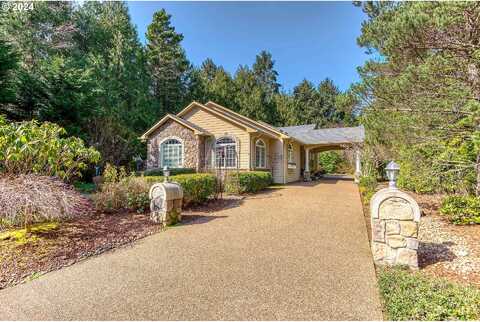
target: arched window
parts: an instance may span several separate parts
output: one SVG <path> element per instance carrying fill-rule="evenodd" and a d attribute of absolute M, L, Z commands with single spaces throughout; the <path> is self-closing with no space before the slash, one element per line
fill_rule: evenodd
<path fill-rule="evenodd" d="M 183 167 L 183 147 L 182 142 L 176 139 L 171 138 L 166 140 L 161 144 L 160 149 L 160 158 L 162 167 L 167 166 L 173 168 L 178 168 Z"/>
<path fill-rule="evenodd" d="M 255 148 L 255 167 L 258 168 L 265 168 L 266 166 L 266 145 L 264 141 L 260 139 L 256 141 Z"/>
<path fill-rule="evenodd" d="M 226 168 L 232 168 L 236 167 L 237 161 L 237 157 L 236 144 L 235 140 L 229 137 L 223 137 L 216 140 L 215 157 L 217 167 Z"/>
<path fill-rule="evenodd" d="M 289 142 L 287 149 L 287 157 L 288 163 L 295 163 L 294 156 L 294 152 L 293 145 L 290 143 Z"/>

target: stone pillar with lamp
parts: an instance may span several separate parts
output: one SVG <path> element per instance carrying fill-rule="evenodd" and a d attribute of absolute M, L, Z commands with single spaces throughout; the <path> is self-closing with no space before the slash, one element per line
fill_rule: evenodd
<path fill-rule="evenodd" d="M 150 211 L 151 209 L 150 218 L 151 220 L 164 226 L 175 224 L 181 221 L 183 197 L 183 190 L 179 183 L 170 182 L 169 175 L 170 177 L 170 171 L 168 167 L 164 167 L 163 172 L 164 178 L 164 182 L 155 184 L 150 188 L 149 195 L 151 201 L 150 204 Z"/>
<path fill-rule="evenodd" d="M 417 252 L 419 243 L 418 240 L 418 229 L 420 218 L 420 208 L 414 199 L 410 196 L 397 188 L 396 183 L 400 169 L 399 165 L 392 161 L 386 166 L 386 175 L 389 180 L 389 187 L 378 191 L 372 198 L 370 203 L 372 236 L 372 252 L 375 263 L 379 265 L 401 265 L 410 267 L 412 269 L 418 269 L 418 259 Z"/>

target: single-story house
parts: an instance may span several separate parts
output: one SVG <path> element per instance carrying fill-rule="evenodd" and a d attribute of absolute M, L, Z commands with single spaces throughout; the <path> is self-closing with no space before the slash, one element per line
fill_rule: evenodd
<path fill-rule="evenodd" d="M 326 150 L 352 148 L 356 149 L 356 173 L 360 174 L 359 148 L 364 140 L 364 127 L 316 129 L 314 125 L 306 125 L 286 127 L 275 127 L 266 123 L 250 119 L 212 101 L 205 104 L 193 102 L 176 115 L 168 114 L 142 135 L 141 139 L 147 141 L 147 169 L 168 167 L 173 168 L 192 168 L 199 172 L 223 169 L 237 169 L 243 171 L 262 170 L 271 172 L 275 183 L 286 183 L 310 178 L 311 166 L 316 166 L 315 157 L 318 152 Z"/>

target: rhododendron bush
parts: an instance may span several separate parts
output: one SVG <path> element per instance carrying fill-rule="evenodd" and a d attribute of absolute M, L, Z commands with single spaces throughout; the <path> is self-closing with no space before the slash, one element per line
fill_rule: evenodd
<path fill-rule="evenodd" d="M 15 123 L 10 123 L 0 116 L 0 172 L 11 175 L 26 174 L 33 173 L 48 176 L 56 176 L 66 181 L 68 181 L 77 176 L 81 176 L 81 171 L 86 169 L 90 163 L 94 163 L 99 161 L 100 155 L 98 151 L 91 147 L 86 147 L 84 143 L 80 138 L 74 137 L 66 137 L 66 131 L 61 127 L 53 123 L 40 123 L 35 120 L 31 121 Z"/>

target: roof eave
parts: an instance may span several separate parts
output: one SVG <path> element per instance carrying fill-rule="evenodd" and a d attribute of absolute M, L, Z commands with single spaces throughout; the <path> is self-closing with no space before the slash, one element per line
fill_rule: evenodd
<path fill-rule="evenodd" d="M 195 135 L 206 135 L 206 136 L 210 135 L 208 132 L 200 131 L 186 123 L 185 121 L 171 114 L 166 114 L 164 117 L 153 126 L 140 137 L 140 140 L 144 141 L 148 139 L 149 135 L 152 133 L 162 125 L 169 119 L 170 119 L 188 128 L 193 131 Z"/>
<path fill-rule="evenodd" d="M 223 112 L 218 111 L 202 104 L 198 102 L 194 101 L 176 115 L 176 116 L 180 118 L 184 115 L 191 109 L 196 106 L 205 110 L 210 111 L 210 112 L 227 120 L 230 122 L 235 124 L 243 128 L 248 132 L 252 132 L 253 133 L 258 131 L 259 130 L 253 128 L 242 122 L 234 118 Z"/>

